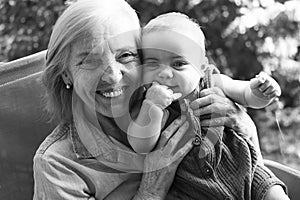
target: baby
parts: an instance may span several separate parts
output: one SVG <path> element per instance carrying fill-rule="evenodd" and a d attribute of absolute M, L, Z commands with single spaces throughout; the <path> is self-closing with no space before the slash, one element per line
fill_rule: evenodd
<path fill-rule="evenodd" d="M 279 185 L 284 185 L 267 168 L 258 165 L 255 149 L 249 141 L 231 130 L 226 131 L 224 127 L 213 128 L 209 127 L 204 129 L 189 107 L 189 102 L 199 97 L 199 93 L 202 89 L 210 87 L 219 87 L 232 100 L 247 107 L 256 108 L 262 108 L 270 104 L 281 92 L 280 88 L 276 81 L 266 74 L 261 73 L 249 81 L 234 80 L 227 76 L 219 73 L 217 69 L 210 66 L 205 55 L 205 38 L 200 26 L 181 13 L 168 13 L 151 20 L 144 28 L 142 34 L 143 64 L 143 81 L 145 85 L 150 85 L 147 90 L 138 115 L 134 122 L 130 124 L 127 133 L 128 142 L 137 153 L 148 153 L 154 148 L 160 136 L 161 130 L 164 126 L 162 122 L 167 111 L 171 118 L 174 112 L 168 112 L 170 109 L 186 115 L 190 121 L 190 127 L 194 130 L 190 131 L 195 138 L 194 142 L 195 146 L 182 162 L 178 168 L 174 183 L 170 190 L 173 198 L 184 199 L 221 198 L 228 197 L 238 199 L 249 199 L 253 198 L 260 199 L 268 199 L 274 196 L 289 199 Z M 238 174 L 232 167 L 236 163 L 241 169 Z M 180 103 L 181 110 L 178 106 L 172 106 L 176 101 Z M 239 158 L 229 158 L 237 154 Z M 190 185 L 185 189 L 184 185 Z M 231 162 L 230 167 L 227 160 Z M 208 173 L 211 178 L 206 177 Z M 242 161 L 243 165 L 239 165 Z"/>
<path fill-rule="evenodd" d="M 281 89 L 277 82 L 265 73 L 262 72 L 254 78 L 249 81 L 234 80 L 226 75 L 219 74 L 217 69 L 211 68 L 207 63 L 207 59 L 205 55 L 204 35 L 199 26 L 185 15 L 177 13 L 163 14 L 157 18 L 150 21 L 144 29 L 142 38 L 143 60 L 143 80 L 146 85 L 152 82 L 152 86 L 148 89 L 140 111 L 135 123 L 131 124 L 128 130 L 128 139 L 133 149 L 139 153 L 146 153 L 151 151 L 156 144 L 161 131 L 161 123 L 163 115 L 163 110 L 171 104 L 174 100 L 183 99 L 196 90 L 202 89 L 199 84 L 202 79 L 209 78 L 211 83 L 210 87 L 220 87 L 226 95 L 234 101 L 246 107 L 255 108 L 262 108 L 270 104 L 275 98 L 281 94 Z M 208 72 L 217 72 L 213 74 L 208 74 L 209 77 L 206 76 Z M 153 114 L 154 117 L 150 118 L 149 114 Z M 143 129 L 142 132 L 137 130 Z"/>

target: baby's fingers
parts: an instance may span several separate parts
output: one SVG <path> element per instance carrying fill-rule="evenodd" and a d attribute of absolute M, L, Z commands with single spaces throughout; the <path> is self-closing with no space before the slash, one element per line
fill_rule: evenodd
<path fill-rule="evenodd" d="M 269 98 L 270 99 L 276 97 L 278 94 L 278 92 L 274 87 L 270 86 L 270 87 L 266 89 L 263 93 L 263 95 Z"/>
<path fill-rule="evenodd" d="M 259 91 L 262 91 L 260 92 L 264 93 L 268 90 L 267 89 L 271 87 L 271 84 L 269 80 L 265 80 L 265 82 L 259 86 Z"/>
<path fill-rule="evenodd" d="M 253 89 L 254 89 L 258 88 L 261 84 L 265 82 L 265 79 L 262 79 L 258 77 L 254 77 L 256 78 L 252 78 L 250 81 L 250 88 Z"/>
<path fill-rule="evenodd" d="M 173 96 L 173 101 L 176 100 L 182 96 L 182 93 L 174 93 Z"/>
<path fill-rule="evenodd" d="M 267 80 L 265 84 L 264 84 L 258 89 L 264 94 L 262 95 L 266 96 L 270 98 L 277 97 L 275 96 L 279 97 L 281 95 L 281 91 L 280 87 L 276 81 L 274 80 Z"/>
<path fill-rule="evenodd" d="M 256 76 L 256 77 L 250 80 L 250 87 L 253 89 L 255 89 L 261 86 L 262 83 L 263 85 L 266 81 L 268 76 L 266 73 L 262 72 L 261 72 L 257 75 Z"/>

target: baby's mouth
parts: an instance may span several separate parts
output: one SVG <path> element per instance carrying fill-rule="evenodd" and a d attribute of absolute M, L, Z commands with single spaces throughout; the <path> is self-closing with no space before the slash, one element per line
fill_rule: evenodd
<path fill-rule="evenodd" d="M 122 88 L 113 88 L 109 89 L 102 91 L 104 90 L 97 90 L 96 93 L 101 95 L 102 96 L 106 98 L 115 98 L 120 96 L 124 93 L 125 87 L 120 87 Z"/>

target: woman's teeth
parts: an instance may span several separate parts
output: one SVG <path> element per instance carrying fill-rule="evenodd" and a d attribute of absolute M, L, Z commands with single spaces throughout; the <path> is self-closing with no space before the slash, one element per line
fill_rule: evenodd
<path fill-rule="evenodd" d="M 114 91 L 108 92 L 103 92 L 102 95 L 107 98 L 111 98 L 121 96 L 123 92 L 123 89 L 119 89 Z"/>

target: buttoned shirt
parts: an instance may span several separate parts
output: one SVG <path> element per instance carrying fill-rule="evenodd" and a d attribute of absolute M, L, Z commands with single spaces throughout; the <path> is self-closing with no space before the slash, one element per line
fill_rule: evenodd
<path fill-rule="evenodd" d="M 59 125 L 44 141 L 40 146 L 37 151 L 34 158 L 34 199 L 95 199 L 130 200 L 136 193 L 140 184 L 141 174 L 137 170 L 142 158 L 138 156 L 134 158 L 135 153 L 129 148 L 114 139 L 104 135 L 110 141 L 126 152 L 131 152 L 134 154 L 120 154 L 119 149 L 111 150 L 107 155 L 105 144 L 101 149 L 101 142 L 98 148 L 97 152 L 101 152 L 105 156 L 102 160 L 94 157 L 81 142 L 74 124 L 63 123 Z"/>

